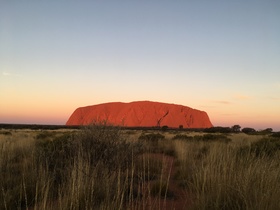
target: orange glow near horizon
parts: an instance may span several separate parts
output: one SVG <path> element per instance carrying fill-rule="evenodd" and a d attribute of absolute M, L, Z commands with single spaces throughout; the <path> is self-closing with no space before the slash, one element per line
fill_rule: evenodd
<path fill-rule="evenodd" d="M 41 104 L 38 101 L 37 104 L 33 104 L 29 107 L 27 103 L 22 103 L 19 109 L 17 105 L 12 105 L 12 104 L 4 106 L 1 103 L 0 116 L 0 123 L 25 124 L 65 124 L 68 119 L 77 107 L 72 106 L 64 107 L 62 103 L 56 107 L 56 103 L 39 105 Z M 211 122 L 212 122 L 213 126 L 219 126 L 230 127 L 236 124 L 240 125 L 242 127 L 251 127 L 257 130 L 268 128 L 272 128 L 276 131 L 280 131 L 279 122 L 279 118 L 275 118 L 275 115 L 273 115 L 273 110 L 269 111 L 260 115 L 254 114 L 254 111 L 248 112 L 240 110 L 239 114 L 236 109 L 233 114 L 224 114 L 229 112 L 231 110 L 226 110 L 209 108 L 209 110 L 203 109 L 198 109 L 207 112 Z"/>

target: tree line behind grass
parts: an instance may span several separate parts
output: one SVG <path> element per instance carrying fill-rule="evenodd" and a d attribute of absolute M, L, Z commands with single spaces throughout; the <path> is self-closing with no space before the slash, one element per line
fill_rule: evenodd
<path fill-rule="evenodd" d="M 267 128 L 263 130 L 256 131 L 254 128 L 246 127 L 245 127 L 241 129 L 241 126 L 239 125 L 235 125 L 231 127 L 226 127 L 218 126 L 204 129 L 203 131 L 207 133 L 238 133 L 242 132 L 246 134 L 260 135 L 271 134 L 280 133 L 280 132 L 273 132 L 273 129 L 271 128 Z"/>
<path fill-rule="evenodd" d="M 122 129 L 129 130 L 155 131 L 164 131 L 162 132 L 168 131 L 177 130 L 193 132 L 217 133 L 238 133 L 242 132 L 246 134 L 253 135 L 260 135 L 271 134 L 274 136 L 280 135 L 280 132 L 273 132 L 273 128 L 267 128 L 263 130 L 256 131 L 254 128 L 246 127 L 245 127 L 241 129 L 241 126 L 236 124 L 231 127 L 216 126 L 208 128 L 185 128 L 181 125 L 180 124 L 178 128 L 171 127 L 167 127 L 169 126 L 165 125 L 161 127 L 157 126 L 147 127 L 118 127 Z M 51 125 L 29 124 L 8 124 L 2 123 L 4 124 L 0 124 L 0 129 L 21 129 L 42 130 L 48 130 L 69 129 L 82 129 L 88 126 L 78 126 L 56 125 Z"/>

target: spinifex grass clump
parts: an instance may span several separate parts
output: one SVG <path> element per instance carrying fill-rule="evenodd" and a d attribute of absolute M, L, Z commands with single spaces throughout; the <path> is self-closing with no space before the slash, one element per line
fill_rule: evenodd
<path fill-rule="evenodd" d="M 178 134 L 176 135 L 171 139 L 176 140 L 190 140 L 190 141 L 194 140 L 193 136 L 191 136 L 184 134 Z"/>
<path fill-rule="evenodd" d="M 126 170 L 130 168 L 135 155 L 139 153 L 140 149 L 131 143 L 127 143 L 121 136 L 119 128 L 103 124 L 96 124 L 85 128 L 85 129 L 75 135 L 72 140 L 68 141 L 73 148 L 75 148 L 73 156 L 76 157 L 72 160 L 70 156 L 70 169 L 67 180 L 62 185 L 63 192 L 71 192 L 72 194 L 62 197 L 70 209 L 76 208 L 81 209 L 87 208 L 91 206 L 98 208 L 104 205 L 108 208 L 113 208 L 110 206 L 121 206 L 126 199 L 128 189 L 130 184 L 127 180 L 128 175 Z"/>
<path fill-rule="evenodd" d="M 214 142 L 220 141 L 221 142 L 227 143 L 231 141 L 232 140 L 225 135 L 221 134 L 207 134 L 201 135 L 191 136 L 184 134 L 177 134 L 171 139 L 176 140 L 194 141 L 195 141 Z"/>
<path fill-rule="evenodd" d="M 11 137 L 12 133 L 9 131 L 1 131 L 0 129 L 0 135 L 10 135 Z"/>
<path fill-rule="evenodd" d="M 92 166 L 96 166 L 97 164 L 101 164 L 107 167 L 110 171 L 116 170 L 120 167 L 128 167 L 131 163 L 131 159 L 133 154 L 135 155 L 141 151 L 141 145 L 137 144 L 128 143 L 123 139 L 119 128 L 105 124 L 98 124 L 96 125 L 92 125 L 86 128 L 76 137 L 75 141 L 77 148 L 80 152 L 79 154 L 86 160 L 90 162 Z"/>
<path fill-rule="evenodd" d="M 280 138 L 280 132 L 273 132 L 275 133 L 271 134 L 271 137 Z"/>
<path fill-rule="evenodd" d="M 26 140 L 25 145 L 21 145 L 23 143 L 15 139 L 10 139 L 9 141 L 0 141 L 0 205 L 0 209 L 17 209 L 24 208 L 30 205 L 34 204 L 35 193 L 36 189 L 33 187 L 37 178 L 39 178 L 37 172 L 33 171 L 32 146 L 29 141 Z"/>
<path fill-rule="evenodd" d="M 139 140 L 154 141 L 163 140 L 165 138 L 164 135 L 163 135 L 159 133 L 151 133 L 147 134 L 142 134 L 139 138 Z"/>
<path fill-rule="evenodd" d="M 36 139 L 39 140 L 44 140 L 49 139 L 50 140 L 54 138 L 56 134 L 53 132 L 47 131 L 43 131 L 41 132 L 36 135 Z"/>
<path fill-rule="evenodd" d="M 160 152 L 159 143 L 159 142 L 164 140 L 165 138 L 165 136 L 159 133 L 146 133 L 148 134 L 142 133 L 138 139 L 139 141 L 143 142 L 146 146 L 147 147 L 146 150 L 150 150 L 150 152 L 156 152 L 154 153 Z"/>
<path fill-rule="evenodd" d="M 258 157 L 264 156 L 268 156 L 271 157 L 277 154 L 280 150 L 280 139 L 276 138 L 264 138 L 260 140 L 252 143 L 251 145 L 242 147 L 239 150 L 239 155 L 246 155 L 249 153 L 254 155 Z"/>
<path fill-rule="evenodd" d="M 37 167 L 42 167 L 52 174 L 53 178 L 53 181 L 55 185 L 62 183 L 66 176 L 68 172 L 72 168 L 74 159 L 77 157 L 77 149 L 74 141 L 74 137 L 72 135 L 68 134 L 50 139 L 46 135 L 46 131 L 42 134 L 37 135 L 37 139 L 35 142 L 34 154 Z M 50 137 L 54 136 L 53 133 Z"/>
<path fill-rule="evenodd" d="M 280 204 L 278 197 L 280 196 L 280 167 L 279 162 L 276 157 L 279 157 L 279 151 L 275 152 L 273 156 L 267 155 L 263 155 L 257 156 L 256 154 L 249 151 L 240 156 L 240 146 L 233 143 L 225 144 L 218 142 L 208 143 L 210 142 L 201 141 L 198 143 L 183 141 L 176 141 L 176 150 L 178 154 L 179 167 L 180 169 L 175 176 L 181 185 L 186 191 L 194 196 L 193 209 L 270 209 L 278 209 Z M 200 150 L 203 155 L 196 155 Z M 251 147 L 254 147 L 254 142 Z M 257 145 L 261 143 L 256 143 Z"/>
<path fill-rule="evenodd" d="M 257 156 L 265 155 L 270 156 L 274 156 L 279 150 L 280 152 L 280 139 L 272 139 L 274 138 L 268 139 L 265 138 L 257 142 L 254 142 L 251 146 L 251 150 L 254 151 Z"/>
<path fill-rule="evenodd" d="M 196 135 L 198 136 L 194 136 L 194 140 L 208 142 L 215 142 L 219 141 L 220 142 L 227 143 L 231 141 L 231 139 L 229 139 L 226 135 L 218 134 L 207 134 L 200 136 Z"/>

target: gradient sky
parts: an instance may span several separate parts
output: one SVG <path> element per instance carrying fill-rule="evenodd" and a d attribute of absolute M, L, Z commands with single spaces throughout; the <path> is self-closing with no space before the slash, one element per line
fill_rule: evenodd
<path fill-rule="evenodd" d="M 77 107 L 116 101 L 126 102 L 146 100 L 179 104 L 206 111 L 215 126 L 231 126 L 236 124 L 257 129 L 271 128 L 280 131 L 280 1 L 276 0 L 220 0 L 191 1 L 187 0 L 141 0 L 81 1 L 59 0 L 37 1 L 33 0 L 21 1 L 12 1 L 0 0 L 0 123 L 65 124 L 68 118 Z"/>

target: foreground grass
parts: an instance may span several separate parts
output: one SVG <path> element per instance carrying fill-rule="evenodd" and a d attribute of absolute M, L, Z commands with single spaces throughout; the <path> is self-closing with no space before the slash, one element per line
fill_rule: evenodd
<path fill-rule="evenodd" d="M 180 142 L 176 142 L 178 151 L 180 151 L 180 164 L 181 170 L 178 172 L 177 177 L 181 184 L 187 191 L 191 191 L 195 196 L 193 208 L 198 209 L 279 209 L 280 203 L 278 198 L 280 194 L 280 176 L 279 153 L 272 157 L 265 155 L 258 156 L 253 152 L 239 152 L 243 149 L 230 145 L 225 145 L 218 143 L 210 144 L 212 145 Z"/>
<path fill-rule="evenodd" d="M 176 209 L 280 209 L 280 168 L 279 139 L 275 138 L 259 136 L 250 136 L 242 134 L 226 135 L 187 133 L 150 132 L 132 131 L 126 132 L 114 127 L 102 125 L 88 127 L 81 131 L 62 130 L 58 131 L 3 130 L 0 134 L 0 209 L 167 209 L 167 205 L 161 205 L 171 199 L 175 202 L 180 199 L 168 187 L 175 184 L 192 200 L 187 204 Z M 176 171 L 174 175 L 165 167 L 170 167 L 162 157 L 169 157 L 175 159 Z M 161 153 L 165 156 L 157 156 Z"/>

